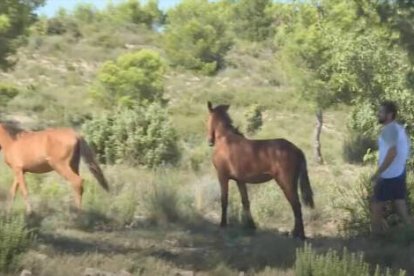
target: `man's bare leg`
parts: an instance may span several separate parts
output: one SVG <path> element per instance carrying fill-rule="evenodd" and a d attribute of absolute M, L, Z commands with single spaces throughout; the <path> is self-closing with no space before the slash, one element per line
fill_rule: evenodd
<path fill-rule="evenodd" d="M 372 214 L 371 221 L 371 230 L 373 234 L 382 234 L 388 230 L 388 226 L 386 222 L 383 217 L 384 208 L 385 204 L 384 202 L 373 201 L 371 204 L 371 212 L 372 210 L 371 216 Z"/>
<path fill-rule="evenodd" d="M 408 208 L 405 200 L 395 200 L 394 203 L 395 206 L 398 214 L 406 225 L 413 226 L 414 226 L 413 220 L 410 216 L 408 212 Z"/>

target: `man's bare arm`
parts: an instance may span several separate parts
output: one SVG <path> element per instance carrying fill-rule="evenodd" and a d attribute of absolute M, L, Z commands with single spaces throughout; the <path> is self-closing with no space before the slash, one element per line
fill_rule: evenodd
<path fill-rule="evenodd" d="M 377 177 L 381 174 L 388 169 L 388 168 L 392 163 L 397 155 L 397 148 L 396 146 L 392 146 L 388 151 L 384 160 L 377 170 L 377 171 L 374 175 Z"/>

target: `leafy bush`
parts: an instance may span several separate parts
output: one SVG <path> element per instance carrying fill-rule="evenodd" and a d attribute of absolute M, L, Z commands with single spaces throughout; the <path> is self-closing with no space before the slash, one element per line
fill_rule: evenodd
<path fill-rule="evenodd" d="M 11 269 L 15 266 L 19 256 L 22 253 L 26 250 L 30 243 L 30 239 L 29 232 L 26 228 L 23 216 L 7 217 L 2 215 L 0 218 L 0 271 L 5 272 Z"/>
<path fill-rule="evenodd" d="M 367 137 L 357 133 L 351 132 L 350 137 L 344 142 L 343 149 L 343 157 L 345 161 L 351 163 L 351 164 L 355 163 L 359 164 L 363 163 L 365 158 L 368 151 L 371 152 L 376 150 L 377 146 L 375 140 L 370 137 Z"/>
<path fill-rule="evenodd" d="M 29 29 L 30 36 L 42 36 L 47 34 L 48 24 L 48 18 L 46 17 L 40 17 Z"/>
<path fill-rule="evenodd" d="M 146 5 L 141 5 L 140 1 L 136 0 L 128 0 L 114 5 L 109 4 L 102 17 L 110 20 L 115 23 L 125 23 L 144 24 L 149 27 L 159 24 L 163 21 L 163 12 L 159 9 L 157 0 L 146 1 Z"/>
<path fill-rule="evenodd" d="M 139 51 L 125 54 L 118 57 L 116 61 L 109 61 L 103 64 L 98 73 L 97 81 L 92 87 L 91 92 L 95 99 L 105 107 L 112 108 L 118 106 L 130 107 L 138 103 L 142 103 L 146 101 L 150 102 L 161 99 L 163 94 L 163 75 L 165 67 L 158 53 L 151 50 L 141 50 Z"/>
<path fill-rule="evenodd" d="M 341 256 L 339 255 L 337 251 L 329 250 L 326 254 L 318 255 L 309 244 L 305 244 L 304 248 L 298 249 L 297 248 L 295 268 L 295 275 L 300 276 L 327 276 L 334 275 L 339 276 L 358 275 L 382 275 L 386 276 L 397 275 L 402 276 L 406 275 L 406 272 L 401 270 L 397 273 L 392 273 L 390 269 L 386 269 L 385 273 L 381 273 L 382 270 L 378 265 L 375 269 L 375 273 L 373 274 L 369 264 L 364 261 L 362 253 L 357 254 L 353 253 L 349 253 L 345 248 Z"/>
<path fill-rule="evenodd" d="M 371 183 L 369 174 L 362 174 L 354 188 L 349 189 L 349 188 L 342 187 L 338 188 L 342 198 L 339 200 L 342 200 L 338 207 L 340 209 L 346 213 L 346 216 L 343 221 L 341 226 L 341 230 L 348 236 L 353 236 L 368 235 L 370 232 L 371 219 L 370 210 L 370 204 L 372 192 L 373 188 Z"/>
<path fill-rule="evenodd" d="M 179 153 L 177 143 L 177 136 L 168 118 L 168 114 L 162 106 L 154 102 L 147 107 L 141 106 L 130 109 L 124 109 L 110 113 L 104 116 L 98 116 L 84 124 L 84 130 L 87 138 L 95 150 L 100 161 L 107 164 L 120 163 L 124 163 L 134 165 L 144 165 L 149 167 L 153 167 L 165 163 L 173 164 L 177 162 L 179 158 Z"/>
<path fill-rule="evenodd" d="M 164 46 L 169 59 L 173 65 L 180 66 L 191 70 L 195 70 L 207 74 L 212 74 L 222 67 L 224 62 L 224 56 L 229 49 L 232 43 L 228 33 L 228 22 L 226 22 L 225 13 L 220 7 L 220 3 L 213 3 L 206 0 L 185 0 L 168 12 Z"/>
<path fill-rule="evenodd" d="M 253 134 L 259 130 L 262 126 L 263 125 L 262 114 L 260 106 L 259 106 L 255 104 L 250 106 L 250 107 L 245 114 L 247 122 L 247 133 L 252 134 Z"/>
<path fill-rule="evenodd" d="M 17 87 L 11 84 L 7 83 L 0 82 L 0 106 L 4 107 L 5 106 L 7 105 L 9 101 L 16 97 L 18 95 L 19 91 Z"/>
<path fill-rule="evenodd" d="M 77 38 L 81 37 L 81 33 L 77 22 L 72 17 L 68 16 L 65 10 L 61 9 L 56 16 L 47 20 L 46 25 L 46 33 L 49 35 L 60 35 L 65 34 L 67 33 L 76 38 Z"/>

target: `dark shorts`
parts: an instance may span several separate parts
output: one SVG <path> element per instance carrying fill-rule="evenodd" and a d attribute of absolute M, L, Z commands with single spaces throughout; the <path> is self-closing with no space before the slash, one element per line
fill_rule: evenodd
<path fill-rule="evenodd" d="M 406 175 L 405 170 L 402 175 L 394 178 L 380 178 L 376 184 L 374 188 L 374 192 L 373 197 L 374 201 L 380 201 L 378 202 L 406 199 L 407 190 L 406 185 Z"/>

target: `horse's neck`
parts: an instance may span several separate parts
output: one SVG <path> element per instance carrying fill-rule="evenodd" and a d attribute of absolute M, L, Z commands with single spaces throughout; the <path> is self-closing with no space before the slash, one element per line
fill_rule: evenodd
<path fill-rule="evenodd" d="M 219 141 L 230 142 L 234 142 L 241 141 L 246 138 L 240 135 L 235 133 L 234 130 L 227 128 L 223 127 L 219 127 L 216 131 L 217 135 L 217 140 Z"/>
<path fill-rule="evenodd" d="M 13 142 L 13 140 L 11 136 L 2 129 L 0 131 L 0 145 L 2 149 L 2 150 L 6 151 L 9 147 Z"/>

